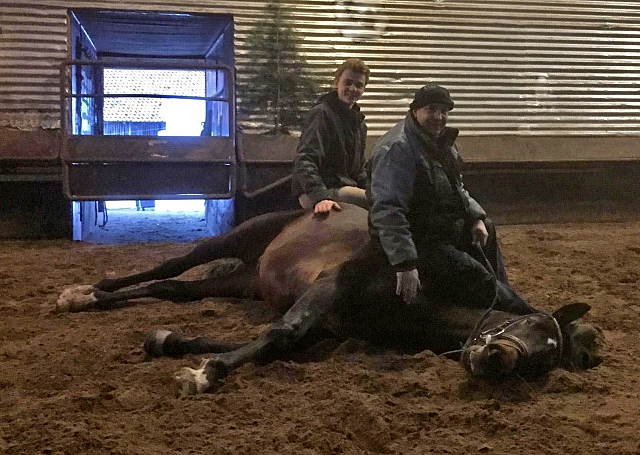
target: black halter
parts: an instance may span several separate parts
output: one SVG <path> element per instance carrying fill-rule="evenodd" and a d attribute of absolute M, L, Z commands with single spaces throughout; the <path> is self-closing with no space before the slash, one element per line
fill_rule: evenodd
<path fill-rule="evenodd" d="M 513 332 L 517 332 L 521 324 L 525 323 L 529 320 L 549 320 L 553 323 L 557 337 L 557 344 L 553 345 L 553 351 L 555 351 L 555 359 L 550 366 L 556 366 L 559 364 L 564 351 L 563 336 L 561 328 L 555 318 L 550 314 L 546 312 L 539 312 L 515 317 L 507 320 L 496 326 L 481 331 L 482 323 L 478 330 L 474 331 L 465 344 L 465 350 L 472 346 L 482 346 L 487 345 L 497 340 L 508 340 L 515 344 L 517 350 L 524 360 L 530 359 L 535 352 L 541 352 L 538 350 L 532 349 L 527 342 Z"/>

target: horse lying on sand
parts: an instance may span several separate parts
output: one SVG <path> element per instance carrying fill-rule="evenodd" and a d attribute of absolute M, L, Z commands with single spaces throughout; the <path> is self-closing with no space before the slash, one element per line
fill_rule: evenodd
<path fill-rule="evenodd" d="M 348 281 L 340 280 L 340 268 L 368 241 L 367 212 L 356 206 L 342 204 L 343 210 L 323 219 L 301 211 L 276 212 L 250 219 L 223 235 L 207 239 L 184 256 L 171 259 L 148 271 L 120 278 L 105 279 L 92 286 L 81 286 L 63 291 L 58 301 L 58 311 L 106 310 L 129 305 L 132 299 L 151 297 L 179 302 L 222 296 L 260 299 L 284 312 L 283 316 L 254 341 L 236 345 L 225 344 L 206 337 L 186 338 L 165 330 L 150 332 L 145 341 L 145 351 L 152 356 L 215 353 L 197 369 L 185 368 L 174 374 L 181 394 L 188 395 L 211 390 L 234 369 L 247 362 L 267 363 L 328 336 L 341 339 L 356 338 L 390 347 L 415 351 L 429 349 L 436 353 L 458 352 L 464 366 L 472 375 L 498 377 L 513 373 L 524 375 L 540 375 L 559 365 L 586 369 L 600 364 L 600 330 L 578 320 L 591 308 L 586 304 L 569 304 L 551 314 L 541 311 L 520 316 L 495 310 L 488 305 L 481 308 L 430 302 L 423 296 L 416 304 L 405 305 L 395 293 L 395 276 L 386 277 L 372 269 L 364 284 L 354 290 Z M 221 258 L 239 258 L 244 265 L 229 274 L 195 281 L 168 280 L 191 268 Z M 152 280 L 162 280 L 136 288 L 120 289 Z"/>

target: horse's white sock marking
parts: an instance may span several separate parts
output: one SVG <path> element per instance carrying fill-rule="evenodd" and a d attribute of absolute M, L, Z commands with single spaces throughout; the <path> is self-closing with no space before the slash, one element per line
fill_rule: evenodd
<path fill-rule="evenodd" d="M 56 309 L 58 312 L 79 311 L 91 308 L 97 300 L 94 293 L 95 289 L 90 285 L 79 285 L 65 289 L 60 295 L 56 303 Z"/>
<path fill-rule="evenodd" d="M 175 374 L 174 378 L 180 386 L 182 396 L 183 395 L 190 395 L 194 393 L 201 393 L 208 389 L 209 385 L 209 381 L 207 379 L 204 366 L 199 367 L 201 368 L 195 369 L 185 367 Z M 206 365 L 205 361 L 202 365 Z"/>
<path fill-rule="evenodd" d="M 159 345 L 163 344 L 165 340 L 172 332 L 167 330 L 161 329 L 155 331 L 153 335 L 156 341 Z"/>

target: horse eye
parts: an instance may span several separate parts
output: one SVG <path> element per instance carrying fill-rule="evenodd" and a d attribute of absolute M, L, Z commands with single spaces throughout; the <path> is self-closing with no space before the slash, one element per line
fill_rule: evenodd
<path fill-rule="evenodd" d="M 588 348 L 592 347 L 594 340 L 592 337 L 583 337 L 581 341 L 580 339 L 580 344 L 586 348 Z"/>
<path fill-rule="evenodd" d="M 586 331 L 581 334 L 581 335 L 579 339 L 580 343 L 584 346 L 586 347 L 590 347 L 594 345 L 596 341 L 597 337 L 597 333 L 594 331 Z"/>

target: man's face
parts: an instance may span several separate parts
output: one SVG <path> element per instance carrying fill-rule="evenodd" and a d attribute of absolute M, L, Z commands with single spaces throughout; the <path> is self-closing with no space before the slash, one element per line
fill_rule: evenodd
<path fill-rule="evenodd" d="M 334 80 L 334 86 L 337 90 L 338 96 L 340 100 L 347 104 L 350 108 L 357 102 L 364 92 L 366 78 L 364 74 L 358 73 L 347 69 L 343 71 L 338 80 Z"/>
<path fill-rule="evenodd" d="M 434 103 L 415 110 L 413 112 L 418 124 L 426 131 L 435 137 L 439 137 L 444 130 L 448 119 L 448 108 L 445 104 Z"/>

